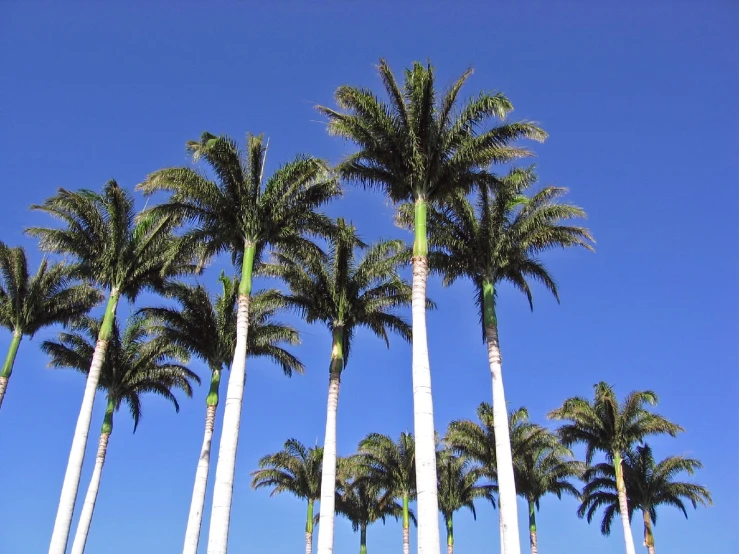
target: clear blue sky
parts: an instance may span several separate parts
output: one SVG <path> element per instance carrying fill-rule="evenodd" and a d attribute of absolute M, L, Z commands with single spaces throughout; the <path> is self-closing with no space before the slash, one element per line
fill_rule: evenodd
<path fill-rule="evenodd" d="M 552 137 L 535 149 L 542 182 L 570 187 L 570 199 L 586 208 L 598 251 L 554 253 L 546 258 L 561 287 L 561 306 L 537 289 L 536 311 L 530 314 L 525 299 L 507 288 L 500 291 L 500 319 L 506 388 L 511 408 L 526 405 L 537 422 L 570 395 L 590 395 L 593 383 L 605 379 L 621 393 L 652 387 L 661 396 L 659 411 L 688 430 L 678 438 L 654 440 L 657 456 L 686 453 L 705 462 L 695 479 L 713 490 L 716 506 L 691 512 L 687 521 L 675 510 L 663 509 L 655 533 L 660 552 L 737 552 L 737 392 L 738 219 L 737 4 L 725 0 L 702 2 L 632 2 L 480 3 L 336 2 L 217 3 L 206 8 L 194 2 L 162 3 L 3 2 L 0 6 L 0 167 L 4 202 L 0 202 L 0 240 L 29 248 L 35 266 L 40 257 L 21 230 L 50 220 L 26 209 L 62 188 L 98 188 L 111 177 L 130 189 L 157 168 L 187 163 L 184 144 L 205 130 L 242 139 L 246 131 L 263 132 L 270 138 L 269 167 L 304 151 L 337 162 L 349 147 L 327 136 L 312 105 L 333 103 L 332 92 L 342 83 L 380 88 L 374 67 L 381 55 L 398 71 L 415 60 L 432 60 L 443 86 L 471 65 L 476 69 L 466 93 L 492 88 L 505 92 L 516 106 L 514 117 L 538 120 Z M 205 386 L 177 414 L 159 398 L 148 398 L 137 434 L 121 411 L 111 443 L 88 546 L 90 554 L 176 553 L 181 547 L 204 417 Z M 81 375 L 48 369 L 37 344 L 58 332 L 50 328 L 23 342 L 0 418 L 0 554 L 46 552 L 83 387 Z M 323 436 L 330 338 L 324 328 L 305 328 L 304 343 L 297 351 L 308 373 L 288 380 L 275 368 L 261 362 L 249 363 L 230 537 L 232 552 L 297 552 L 303 547 L 304 504 L 290 497 L 250 491 L 248 474 L 260 456 L 278 449 L 289 436 L 311 444 Z M 464 284 L 445 290 L 434 280 L 429 289 L 440 308 L 428 318 L 437 429 L 443 430 L 451 419 L 473 417 L 477 404 L 491 399 L 490 380 L 470 287 Z M 339 454 L 350 454 L 365 433 L 412 430 L 410 348 L 396 341 L 388 352 L 379 341 L 360 335 L 342 385 L 338 426 Z M 546 499 L 538 516 L 541 551 L 622 553 L 621 529 L 606 538 L 575 515 L 576 500 Z M 391 223 L 392 210 L 380 196 L 351 188 L 329 211 L 353 219 L 365 239 L 400 234 Z M 497 513 L 483 506 L 475 523 L 468 512 L 457 515 L 457 552 L 498 552 Z M 400 524 L 370 527 L 368 538 L 371 553 L 399 551 Z M 354 553 L 359 542 L 346 521 L 337 523 L 336 552 Z M 96 439 L 90 441 L 81 487 L 83 492 L 91 473 Z M 104 406 L 98 398 L 90 436 L 97 436 Z M 640 551 L 641 524 L 634 521 L 634 534 Z M 10 334 L 1 332 L 3 356 Z"/>

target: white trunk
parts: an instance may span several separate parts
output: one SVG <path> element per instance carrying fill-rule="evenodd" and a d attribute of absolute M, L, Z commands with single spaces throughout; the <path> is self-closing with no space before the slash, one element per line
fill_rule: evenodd
<path fill-rule="evenodd" d="M 530 531 L 530 540 L 531 554 L 538 554 L 538 550 L 537 535 L 536 531 Z"/>
<path fill-rule="evenodd" d="M 317 554 L 332 554 L 334 538 L 336 468 L 337 446 L 336 440 L 337 424 L 337 414 L 340 384 L 340 373 L 331 372 L 327 404 L 327 411 L 325 437 L 323 446 L 322 475 L 320 497 L 320 520 L 317 550 Z"/>
<path fill-rule="evenodd" d="M 216 410 L 216 406 L 207 406 L 204 438 L 197 467 L 191 503 L 186 532 L 183 554 L 197 554 L 206 492 L 211 448 Z"/>
<path fill-rule="evenodd" d="M 92 415 L 95 396 L 99 382 L 101 370 L 108 344 L 108 340 L 97 340 L 89 373 L 87 379 L 81 407 L 79 413 L 64 479 L 57 513 L 49 549 L 49 554 L 65 554 L 83 463 Z"/>
<path fill-rule="evenodd" d="M 305 547 L 306 554 L 312 554 L 312 533 L 310 532 L 306 532 L 305 535 L 306 549 Z"/>
<path fill-rule="evenodd" d="M 8 379 L 9 378 L 0 376 L 0 407 L 2 404 L 3 400 L 6 389 L 7 387 Z"/>
<path fill-rule="evenodd" d="M 238 302 L 236 347 L 228 383 L 217 466 L 216 471 L 207 550 L 207 554 L 226 554 L 227 548 L 237 449 L 245 380 L 249 305 L 249 296 L 240 295 Z"/>
<path fill-rule="evenodd" d="M 100 436 L 98 449 L 94 469 L 86 495 L 77 529 L 72 546 L 71 554 L 83 554 L 84 552 L 94 510 L 97 496 L 100 484 L 102 471 L 107 451 L 107 447 L 110 434 L 103 432 Z"/>
<path fill-rule="evenodd" d="M 486 332 L 488 353 L 492 382 L 493 411 L 499 494 L 499 505 L 502 551 L 506 554 L 521 554 L 520 543 L 516 494 L 509 429 L 508 412 L 505 396 L 502 375 L 502 363 L 499 346 L 497 329 L 495 325 L 487 325 Z"/>
<path fill-rule="evenodd" d="M 617 479 L 619 507 L 624 533 L 624 537 L 626 554 L 636 554 L 631 527 L 628 515 L 627 497 L 625 487 L 622 483 L 618 483 Z"/>
<path fill-rule="evenodd" d="M 417 488 L 418 554 L 440 554 L 440 537 L 439 533 L 435 438 L 433 405 L 426 325 L 426 288 L 428 272 L 428 260 L 424 257 L 413 257 L 412 305 L 412 361 L 414 424 Z"/>
<path fill-rule="evenodd" d="M 408 527 L 403 527 L 403 554 L 410 554 L 410 531 Z"/>

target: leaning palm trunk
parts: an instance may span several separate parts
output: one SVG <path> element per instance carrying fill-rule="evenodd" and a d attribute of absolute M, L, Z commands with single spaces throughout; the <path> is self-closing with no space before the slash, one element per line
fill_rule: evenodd
<path fill-rule="evenodd" d="M 22 333 L 16 329 L 13 333 L 7 356 L 1 371 L 0 372 L 0 408 L 2 404 L 8 381 L 12 372 L 18 348 L 22 338 Z"/>
<path fill-rule="evenodd" d="M 440 554 L 440 548 L 436 463 L 436 452 L 432 390 L 426 326 L 426 292 L 428 273 L 428 251 L 426 229 L 426 200 L 419 198 L 415 204 L 415 236 L 413 252 L 412 307 L 412 372 L 414 415 L 414 423 L 417 490 L 418 530 L 418 554 Z"/>
<path fill-rule="evenodd" d="M 626 488 L 623 476 L 622 460 L 620 452 L 613 452 L 613 461 L 615 472 L 620 514 L 623 528 L 626 554 L 636 554 L 629 517 Z"/>
<path fill-rule="evenodd" d="M 113 289 L 110 294 L 104 318 L 95 348 L 89 373 L 87 379 L 81 407 L 79 413 L 64 479 L 57 513 L 49 549 L 49 554 L 65 554 L 84 458 L 92 415 L 94 401 L 99 382 L 102 366 L 106 353 L 116 311 L 119 293 L 117 289 Z"/>
<path fill-rule="evenodd" d="M 652 525 L 651 518 L 650 514 L 648 510 L 643 510 L 644 532 L 644 544 L 647 548 L 649 554 L 655 554 L 654 537 L 652 529 Z"/>
<path fill-rule="evenodd" d="M 198 547 L 208 478 L 211 447 L 218 399 L 218 388 L 220 380 L 220 369 L 212 369 L 211 388 L 207 400 L 207 405 L 204 438 L 197 466 L 194 486 L 186 532 L 183 554 L 196 554 Z"/>
<path fill-rule="evenodd" d="M 327 407 L 327 413 L 322 466 L 322 473 L 320 499 L 320 521 L 318 541 L 318 554 L 332 554 L 334 538 L 335 502 L 336 466 L 337 446 L 336 442 L 337 420 L 337 414 L 341 374 L 343 367 L 343 329 L 338 326 L 333 329 L 333 339 Z"/>
<path fill-rule="evenodd" d="M 536 523 L 535 514 L 535 503 L 532 499 L 528 501 L 529 517 L 529 530 L 530 542 L 531 554 L 538 554 L 537 535 Z"/>

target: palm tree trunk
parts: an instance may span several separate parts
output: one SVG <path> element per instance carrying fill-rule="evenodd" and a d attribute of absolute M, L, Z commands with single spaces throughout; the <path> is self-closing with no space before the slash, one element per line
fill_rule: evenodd
<path fill-rule="evenodd" d="M 530 542 L 531 554 L 538 554 L 537 535 L 535 512 L 536 505 L 533 500 L 529 499 L 528 503 L 529 513 L 529 528 Z"/>
<path fill-rule="evenodd" d="M 227 554 L 228 537 L 238 441 L 246 371 L 247 342 L 252 271 L 256 246 L 247 242 L 245 247 L 238 301 L 236 346 L 228 383 L 217 466 L 216 471 L 207 550 L 208 554 Z"/>
<path fill-rule="evenodd" d="M 85 498 L 77 529 L 72 546 L 71 554 L 83 554 L 85 549 L 86 541 L 88 536 L 100 484 L 102 471 L 106 456 L 109 438 L 113 428 L 113 415 L 115 408 L 115 401 L 109 396 L 104 420 L 101 431 L 95 465 Z"/>
<path fill-rule="evenodd" d="M 654 537 L 652 529 L 652 524 L 650 515 L 649 510 L 642 510 L 643 515 L 644 527 L 644 544 L 648 550 L 648 554 L 655 554 Z"/>
<path fill-rule="evenodd" d="M 418 527 L 417 536 L 419 554 L 440 554 L 440 537 L 439 533 L 435 434 L 430 365 L 428 351 L 426 324 L 426 292 L 428 273 L 428 251 L 426 229 L 426 199 L 418 198 L 415 204 L 415 216 L 414 227 L 415 237 L 413 249 L 412 314 L 412 371 L 415 447 L 417 490 Z"/>
<path fill-rule="evenodd" d="M 218 393 L 221 369 L 213 367 L 210 390 L 206 402 L 207 403 L 204 437 L 197 467 L 186 532 L 183 554 L 197 554 L 206 492 L 209 469 L 210 456 L 215 419 L 218 402 Z"/>
<path fill-rule="evenodd" d="M 0 373 L 0 406 L 1 408 L 7 385 L 7 383 L 12 372 L 13 367 L 19 345 L 22 338 L 22 333 L 16 328 L 13 333 L 7 356 Z"/>
<path fill-rule="evenodd" d="M 613 457 L 619 505 L 619 509 L 623 526 L 626 554 L 635 554 L 635 549 L 630 522 L 628 509 L 626 489 L 622 469 L 622 460 L 620 452 L 614 452 Z"/>
<path fill-rule="evenodd" d="M 367 554 L 366 539 L 366 526 L 362 524 L 360 532 L 360 554 Z"/>
<path fill-rule="evenodd" d="M 447 554 L 454 554 L 454 546 L 453 523 L 453 516 L 449 514 L 449 517 L 445 517 L 446 526 L 447 530 Z"/>
<path fill-rule="evenodd" d="M 106 353 L 110 336 L 115 318 L 119 295 L 118 288 L 113 288 L 110 293 L 103 321 L 93 355 L 90 370 L 87 378 L 81 408 L 79 413 L 64 479 L 57 513 L 50 543 L 49 554 L 65 554 L 84 458 L 91 420 L 95 396 L 98 387 L 102 366 Z"/>
<path fill-rule="evenodd" d="M 313 525 L 313 521 L 314 501 L 309 499 L 308 504 L 308 509 L 306 521 L 305 539 L 306 541 L 306 554 L 312 554 Z"/>
<path fill-rule="evenodd" d="M 483 312 L 490 370 L 492 379 L 493 412 L 499 493 L 499 507 L 502 549 L 505 554 L 520 554 L 519 530 L 517 508 L 517 502 L 509 430 L 508 413 L 502 376 L 502 362 L 499 345 L 493 284 L 486 280 L 483 284 Z"/>
<path fill-rule="evenodd" d="M 410 532 L 409 525 L 410 527 L 409 506 L 409 495 L 404 492 L 402 501 L 403 503 L 403 554 L 410 554 L 410 546 L 409 542 L 410 536 Z"/>
<path fill-rule="evenodd" d="M 337 326 L 333 329 L 332 348 L 325 434 L 323 446 L 322 475 L 320 497 L 320 520 L 318 540 L 318 554 L 332 554 L 334 538 L 335 503 L 336 467 L 337 447 L 336 440 L 338 403 L 341 375 L 344 364 L 343 346 L 344 332 L 342 326 Z"/>

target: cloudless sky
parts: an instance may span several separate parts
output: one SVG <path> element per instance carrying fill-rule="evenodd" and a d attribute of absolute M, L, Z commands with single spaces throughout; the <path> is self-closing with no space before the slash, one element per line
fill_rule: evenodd
<path fill-rule="evenodd" d="M 690 512 L 688 521 L 675 509 L 662 508 L 654 534 L 659 552 L 737 553 L 738 489 L 738 224 L 737 3 L 723 0 L 692 1 L 507 3 L 493 2 L 221 2 L 0 2 L 0 241 L 26 246 L 35 267 L 41 257 L 22 229 L 52 223 L 45 215 L 27 210 L 62 187 L 99 189 L 111 177 L 130 190 L 156 168 L 189 163 L 183 145 L 205 130 L 242 139 L 248 130 L 269 136 L 268 171 L 302 151 L 336 162 L 352 147 L 328 136 L 313 105 L 333 105 L 333 91 L 343 83 L 382 90 L 374 66 L 383 55 L 398 73 L 415 60 L 432 60 L 443 88 L 470 66 L 476 69 L 465 90 L 467 97 L 491 89 L 503 91 L 516 106 L 511 118 L 538 120 L 551 136 L 544 145 L 534 145 L 541 182 L 570 187 L 568 199 L 587 209 L 598 252 L 553 252 L 545 258 L 561 289 L 561 305 L 537 288 L 533 314 L 520 294 L 502 287 L 499 313 L 506 390 L 511 409 L 526 405 L 537 422 L 570 395 L 592 396 L 592 384 L 605 379 L 622 396 L 634 389 L 654 389 L 660 396 L 658 411 L 687 429 L 680 437 L 651 439 L 657 457 L 687 453 L 706 465 L 693 478 L 713 491 L 715 506 Z M 87 550 L 90 554 L 175 553 L 181 549 L 204 420 L 206 385 L 177 414 L 159 398 L 145 398 L 143 419 L 135 436 L 125 410 L 120 412 L 110 444 Z M 76 372 L 48 369 L 38 344 L 59 331 L 47 328 L 22 344 L 0 417 L 0 554 L 35 554 L 46 552 L 85 380 Z M 311 445 L 323 440 L 331 336 L 324 328 L 299 324 L 304 344 L 295 350 L 308 369 L 305 375 L 286 379 L 277 368 L 257 360 L 248 365 L 230 537 L 231 553 L 293 553 L 303 549 L 305 504 L 291 497 L 251 491 L 249 475 L 262 455 L 276 451 L 291 436 Z M 462 283 L 446 290 L 433 278 L 428 291 L 440 308 L 428 316 L 436 426 L 442 432 L 451 419 L 473 418 L 479 402 L 491 400 L 490 378 L 470 286 Z M 349 455 L 367 432 L 398 434 L 413 427 L 410 347 L 395 339 L 389 351 L 376 339 L 360 333 L 342 383 L 338 427 L 338 454 Z M 546 498 L 538 517 L 541 552 L 623 552 L 620 525 L 608 538 L 576 516 L 576 500 Z M 382 196 L 347 186 L 345 196 L 327 211 L 352 219 L 365 239 L 406 235 L 392 225 L 393 209 Z M 457 552 L 499 552 L 497 512 L 482 505 L 474 522 L 469 512 L 458 513 L 455 522 Z M 401 525 L 393 521 L 368 529 L 369 552 L 399 552 Z M 76 517 L 91 473 L 105 403 L 97 397 Z M 336 553 L 357 552 L 359 539 L 343 519 L 336 524 Z M 526 511 L 520 504 L 522 547 L 528 549 Z M 224 259 L 201 279 L 213 288 Z M 210 502 L 208 495 L 200 552 L 205 552 Z M 638 551 L 642 551 L 640 516 L 632 524 Z M 0 345 L 3 357 L 11 335 L 2 331 Z M 205 366 L 192 364 L 206 378 Z"/>

